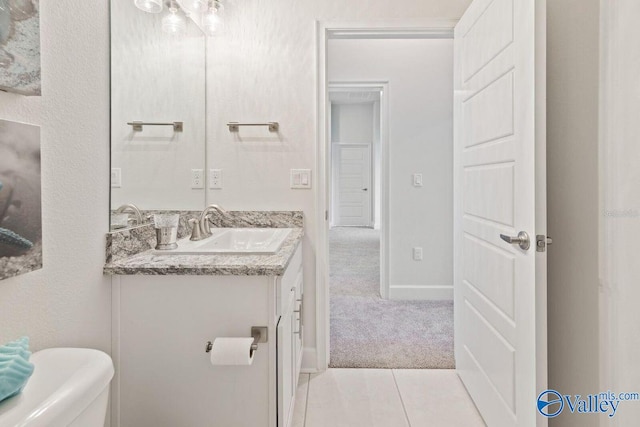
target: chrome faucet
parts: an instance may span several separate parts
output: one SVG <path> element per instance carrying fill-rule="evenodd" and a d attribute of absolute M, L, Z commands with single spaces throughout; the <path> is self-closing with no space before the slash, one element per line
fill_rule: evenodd
<path fill-rule="evenodd" d="M 228 216 L 228 212 L 217 204 L 212 204 L 207 206 L 200 215 L 198 219 L 192 218 L 194 219 L 189 220 L 189 223 L 192 227 L 192 232 L 190 240 L 194 241 L 201 240 L 208 237 L 212 234 L 211 232 L 209 219 L 215 211 L 226 217 Z"/>
<path fill-rule="evenodd" d="M 125 204 L 121 206 L 114 212 L 117 213 L 132 213 L 135 217 L 136 222 L 138 225 L 143 223 L 144 221 L 143 216 L 141 212 L 137 206 L 133 204 Z"/>

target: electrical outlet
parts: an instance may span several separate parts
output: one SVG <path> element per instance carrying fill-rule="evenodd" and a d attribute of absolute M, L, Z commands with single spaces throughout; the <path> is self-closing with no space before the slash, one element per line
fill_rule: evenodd
<path fill-rule="evenodd" d="M 204 189 L 204 170 L 202 169 L 192 169 L 191 172 L 191 188 L 194 189 Z"/>
<path fill-rule="evenodd" d="M 112 168 L 111 171 L 111 187 L 114 188 L 120 188 L 122 185 L 122 179 L 121 168 Z"/>
<path fill-rule="evenodd" d="M 212 189 L 222 189 L 223 187 L 223 171 L 220 169 L 210 169 L 209 172 L 209 188 Z"/>
<path fill-rule="evenodd" d="M 423 175 L 420 173 L 417 173 L 413 174 L 413 185 L 416 187 L 422 187 L 423 185 Z"/>
<path fill-rule="evenodd" d="M 423 259 L 423 248 L 421 247 L 414 247 L 413 250 L 413 259 L 416 261 L 422 261 Z"/>
<path fill-rule="evenodd" d="M 292 189 L 311 189 L 311 169 L 290 169 L 290 185 Z"/>

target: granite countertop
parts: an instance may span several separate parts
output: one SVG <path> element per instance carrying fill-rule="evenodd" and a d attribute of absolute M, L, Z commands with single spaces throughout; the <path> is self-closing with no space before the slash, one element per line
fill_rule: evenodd
<path fill-rule="evenodd" d="M 293 228 L 277 253 L 268 255 L 170 255 L 160 254 L 154 250 L 149 250 L 107 263 L 104 267 L 104 273 L 110 275 L 231 275 L 254 276 L 279 276 L 283 275 L 304 234 L 303 228 Z"/>

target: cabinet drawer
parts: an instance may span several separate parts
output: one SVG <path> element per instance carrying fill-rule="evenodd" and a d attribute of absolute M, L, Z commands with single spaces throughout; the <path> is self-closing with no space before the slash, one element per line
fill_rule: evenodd
<path fill-rule="evenodd" d="M 293 292 L 298 296 L 300 291 L 295 291 L 301 281 L 302 267 L 302 257 L 301 244 L 297 249 L 292 258 L 289 265 L 284 274 L 279 280 L 277 285 L 276 302 L 277 317 L 288 311 L 291 299 L 289 295 Z"/>

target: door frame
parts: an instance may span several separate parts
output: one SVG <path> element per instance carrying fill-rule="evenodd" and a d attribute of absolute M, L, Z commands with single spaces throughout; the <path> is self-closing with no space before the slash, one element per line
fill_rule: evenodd
<path fill-rule="evenodd" d="M 382 193 L 386 191 L 386 169 L 383 164 L 385 157 L 385 148 L 388 143 L 387 137 L 388 117 L 388 81 L 376 81 L 354 80 L 352 81 L 329 81 L 327 84 L 327 93 L 344 92 L 380 92 L 379 109 L 379 132 L 381 156 L 380 166 L 376 165 L 373 140 L 371 144 L 371 187 L 375 188 L 375 176 L 378 166 L 380 170 L 381 199 L 383 198 Z M 328 133 L 327 137 L 330 145 L 328 155 L 329 181 L 329 191 L 332 192 L 333 177 L 331 167 L 333 160 L 332 146 L 335 144 L 346 145 L 363 145 L 359 143 L 352 143 L 349 141 L 331 141 L 331 103 L 329 100 L 327 117 L 328 125 Z M 375 208 L 376 198 L 374 193 L 371 198 L 372 226 L 375 226 L 375 222 L 379 219 L 375 217 Z M 329 220 L 332 221 L 332 204 L 333 200 L 329 194 Z M 380 225 L 380 229 L 383 229 L 382 219 L 384 216 L 381 212 Z"/>
<path fill-rule="evenodd" d="M 380 155 L 381 159 L 380 164 L 380 231 L 381 235 L 380 244 L 380 292 L 382 298 L 388 299 L 388 265 L 389 259 L 387 247 L 388 241 L 388 208 L 386 202 L 388 198 L 388 113 L 389 81 L 347 81 L 343 82 L 329 81 L 327 85 L 327 93 L 332 92 L 361 90 L 366 91 L 380 91 Z M 328 267 L 329 252 L 328 241 L 328 232 L 330 225 L 332 206 L 332 170 L 331 165 L 332 161 L 331 120 L 331 102 L 327 103 L 327 136 L 326 158 L 327 176 L 327 189 L 326 209 L 329 214 L 329 219 L 327 223 L 324 237 L 326 241 L 326 265 L 327 271 L 326 294 L 327 302 L 329 298 Z M 375 194 L 372 198 L 372 212 L 375 211 Z M 375 168 L 372 168 L 372 182 L 375 181 Z M 373 150 L 371 150 L 371 162 L 375 164 Z M 329 309 L 327 304 L 327 323 L 329 316 Z M 329 337 L 329 328 L 327 324 L 327 334 Z"/>
<path fill-rule="evenodd" d="M 329 168 L 331 144 L 330 137 L 330 103 L 328 98 L 329 84 L 327 77 L 327 45 L 329 39 L 398 39 L 453 38 L 453 32 L 458 20 L 446 19 L 429 19 L 389 23 L 377 22 L 330 22 L 316 21 L 316 107 L 316 180 L 318 184 L 316 194 L 316 219 L 315 230 L 317 234 L 316 259 L 316 363 L 318 372 L 328 369 L 330 345 L 329 320 L 329 256 L 328 239 L 330 203 L 331 194 L 330 181 L 331 172 Z M 387 216 L 385 196 L 382 196 L 381 228 Z M 388 157 L 385 152 L 388 144 L 382 148 L 382 172 L 386 172 L 385 161 Z M 381 257 L 383 248 L 382 243 L 389 240 L 383 231 L 381 240 Z M 388 269 L 385 265 L 385 276 L 381 276 L 381 282 L 387 282 Z M 383 257 L 388 257 L 387 250 Z M 381 144 L 383 139 L 381 128 Z"/>

